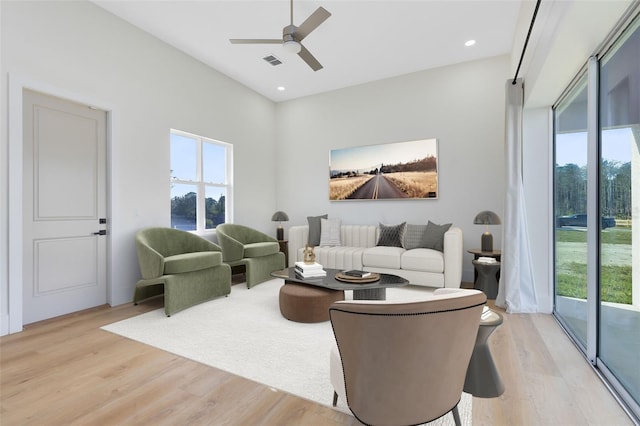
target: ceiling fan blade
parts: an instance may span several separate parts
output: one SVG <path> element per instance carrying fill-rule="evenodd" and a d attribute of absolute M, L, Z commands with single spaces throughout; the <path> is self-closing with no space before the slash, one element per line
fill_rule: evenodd
<path fill-rule="evenodd" d="M 284 40 L 280 39 L 229 39 L 229 41 L 233 44 L 282 44 Z"/>
<path fill-rule="evenodd" d="M 315 57 L 303 46 L 301 46 L 301 50 L 298 54 L 314 71 L 317 71 L 323 68 L 323 67 Z"/>
<path fill-rule="evenodd" d="M 302 40 L 311 32 L 331 16 L 331 13 L 322 7 L 320 7 L 315 11 L 299 26 L 295 32 L 295 36 L 298 41 Z"/>

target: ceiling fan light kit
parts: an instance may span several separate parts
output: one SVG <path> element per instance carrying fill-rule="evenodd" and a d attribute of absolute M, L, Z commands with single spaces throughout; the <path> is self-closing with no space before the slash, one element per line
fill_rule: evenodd
<path fill-rule="evenodd" d="M 331 13 L 322 7 L 317 8 L 300 26 L 293 25 L 293 0 L 291 0 L 291 24 L 283 28 L 283 35 L 282 39 L 230 39 L 231 44 L 282 44 L 285 51 L 298 54 L 303 61 L 316 72 L 324 67 L 319 62 L 300 42 L 327 19 L 331 16 Z"/>
<path fill-rule="evenodd" d="M 283 46 L 284 50 L 290 53 L 292 53 L 296 54 L 300 52 L 302 47 L 301 44 L 294 40 L 290 40 L 288 41 L 284 41 Z"/>

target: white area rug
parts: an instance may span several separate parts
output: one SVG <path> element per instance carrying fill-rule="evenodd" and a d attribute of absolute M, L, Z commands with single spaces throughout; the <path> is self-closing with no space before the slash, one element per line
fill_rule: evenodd
<path fill-rule="evenodd" d="M 292 322 L 282 317 L 279 310 L 278 293 L 284 280 L 274 279 L 247 290 L 245 283 L 234 285 L 229 296 L 198 305 L 168 317 L 160 309 L 105 326 L 105 330 L 267 385 L 331 407 L 333 391 L 329 378 L 329 352 L 334 340 L 330 322 L 310 324 Z M 428 288 L 406 287 L 387 289 L 387 300 L 420 299 L 431 293 Z M 458 407 L 463 425 L 471 425 L 472 396 L 464 393 Z M 429 425 L 453 425 L 453 415 L 447 414 Z M 350 413 L 343 401 L 339 401 L 338 409 Z M 348 290 L 345 295 L 348 300 L 353 296 Z"/>

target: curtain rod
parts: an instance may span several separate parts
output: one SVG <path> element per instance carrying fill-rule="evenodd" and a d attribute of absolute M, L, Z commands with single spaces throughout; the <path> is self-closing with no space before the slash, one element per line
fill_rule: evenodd
<path fill-rule="evenodd" d="M 542 0 L 537 0 L 537 1 L 532 18 L 528 32 L 525 41 L 516 72 L 513 80 L 511 85 L 515 85 L 520 68 L 525 54 L 528 43 L 533 27 L 536 17 L 541 1 Z"/>

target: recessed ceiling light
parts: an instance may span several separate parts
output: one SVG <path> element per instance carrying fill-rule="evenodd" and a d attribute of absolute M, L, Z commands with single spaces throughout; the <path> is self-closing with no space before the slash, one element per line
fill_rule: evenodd
<path fill-rule="evenodd" d="M 283 86 L 278 86 L 277 89 L 279 91 L 284 91 L 285 89 L 285 87 Z"/>
<path fill-rule="evenodd" d="M 477 42 L 474 40 L 467 40 L 469 41 L 465 42 L 465 46 L 469 47 L 474 45 Z"/>

